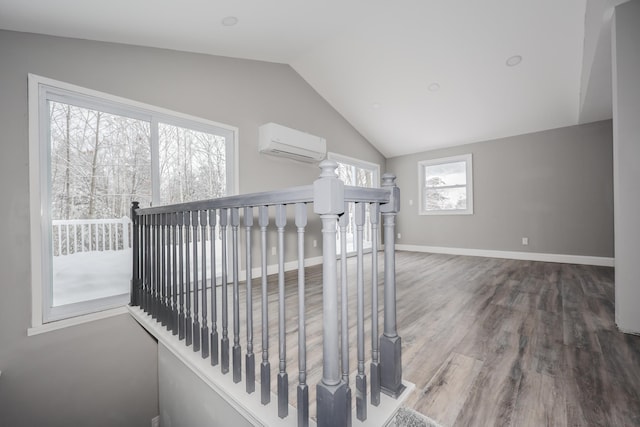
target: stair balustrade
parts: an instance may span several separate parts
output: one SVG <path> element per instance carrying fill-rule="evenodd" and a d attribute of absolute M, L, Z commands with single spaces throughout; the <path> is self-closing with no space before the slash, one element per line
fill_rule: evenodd
<path fill-rule="evenodd" d="M 381 188 L 346 187 L 336 176 L 336 162 L 322 161 L 320 177 L 311 185 L 274 191 L 162 206 L 142 208 L 135 201 L 131 207 L 133 259 L 131 306 L 138 306 L 174 335 L 176 340 L 211 361 L 211 365 L 226 375 L 230 369 L 234 383 L 243 381 L 242 360 L 247 394 L 256 392 L 256 349 L 261 357 L 259 362 L 260 402 L 264 405 L 271 405 L 271 378 L 269 328 L 269 316 L 277 316 L 278 340 L 278 364 L 276 378 L 278 417 L 288 417 L 289 388 L 286 341 L 287 315 L 285 295 L 285 254 L 297 253 L 297 320 L 298 370 L 296 392 L 297 426 L 308 426 L 310 417 L 307 377 L 307 309 L 305 271 L 305 247 L 309 204 L 322 222 L 322 378 L 316 386 L 316 422 L 321 427 L 351 426 L 352 422 L 352 393 L 349 381 L 349 354 L 357 353 L 357 370 L 355 378 L 355 417 L 362 422 L 367 419 L 368 394 L 372 405 L 379 405 L 381 392 L 397 398 L 402 391 L 401 339 L 397 332 L 395 290 L 395 218 L 399 208 L 399 191 L 393 175 L 384 174 Z M 349 212 L 353 213 L 356 230 L 356 313 L 349 312 L 346 234 Z M 278 301 L 276 313 L 269 313 L 267 266 L 269 225 L 275 225 L 276 236 Z M 382 335 L 378 336 L 379 289 L 378 250 L 379 216 L 382 216 L 384 244 L 383 306 L 384 326 Z M 365 286 L 371 289 L 370 378 L 367 382 L 365 342 Z M 288 212 L 292 214 L 297 237 L 297 251 L 285 248 Z M 365 257 L 363 240 L 371 238 L 371 283 L 365 284 Z M 356 315 L 356 346 L 349 342 L 348 318 Z M 254 348 L 254 311 L 261 323 L 260 348 Z M 259 240 L 260 268 L 254 281 L 254 240 Z M 261 304 L 253 305 L 254 285 L 258 287 Z M 239 231 L 244 228 L 244 258 Z M 240 299 L 241 290 L 246 297 L 242 307 Z M 339 232 L 341 251 L 336 251 Z M 368 221 L 371 232 L 365 236 Z M 230 312 L 232 330 L 228 331 Z M 241 326 L 246 340 L 241 339 Z M 244 260 L 243 278 L 240 268 Z"/>

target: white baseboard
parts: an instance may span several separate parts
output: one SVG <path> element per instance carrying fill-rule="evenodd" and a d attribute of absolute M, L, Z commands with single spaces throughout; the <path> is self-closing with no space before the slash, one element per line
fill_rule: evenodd
<path fill-rule="evenodd" d="M 317 257 L 307 258 L 304 261 L 304 267 L 308 267 L 316 265 L 322 264 L 323 260 L 322 255 Z M 284 270 L 287 271 L 296 270 L 298 267 L 298 262 L 299 261 L 295 260 L 284 263 Z M 271 264 L 267 266 L 267 275 L 275 274 L 278 273 L 278 264 Z M 252 277 L 253 279 L 262 277 L 262 270 L 260 266 L 252 268 Z M 241 270 L 238 275 L 240 281 L 244 281 L 246 278 L 246 270 Z"/>
<path fill-rule="evenodd" d="M 446 247 L 396 244 L 396 250 L 456 255 L 473 256 L 510 259 L 549 262 L 588 265 L 614 267 L 614 258 L 606 257 L 583 256 L 579 255 L 553 254 L 530 252 L 506 251 L 479 249 L 474 249 Z"/>

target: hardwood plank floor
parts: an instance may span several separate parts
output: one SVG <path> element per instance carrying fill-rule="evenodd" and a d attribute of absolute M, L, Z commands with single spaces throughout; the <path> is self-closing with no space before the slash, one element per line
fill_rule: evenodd
<path fill-rule="evenodd" d="M 619 333 L 614 322 L 614 276 L 612 268 L 474 257 L 398 252 L 396 257 L 397 279 L 397 315 L 403 354 L 403 377 L 417 386 L 405 404 L 445 426 L 640 426 L 640 337 Z M 321 379 L 322 335 L 321 265 L 306 270 L 308 382 L 310 392 L 311 416 L 315 418 L 315 386 Z M 290 272 L 286 274 L 287 334 L 287 366 L 290 386 L 289 401 L 295 406 L 295 388 L 297 384 L 297 272 Z M 273 391 L 278 368 L 277 276 L 269 276 L 270 359 Z M 351 387 L 356 366 L 355 259 L 349 259 L 350 342 L 354 344 L 350 355 Z M 254 280 L 254 329 L 257 378 L 261 359 L 260 326 L 260 280 Z M 367 373 L 370 354 L 370 276 L 368 272 L 365 276 L 366 347 Z M 241 284 L 241 346 L 246 351 L 244 316 L 245 285 Z M 381 285 L 379 300 L 382 305 Z"/>
<path fill-rule="evenodd" d="M 398 252 L 398 308 L 400 332 L 404 338 L 404 377 L 418 386 L 410 401 L 414 409 L 444 425 L 461 426 L 511 425 L 516 426 L 636 426 L 640 424 L 640 337 L 619 333 L 614 322 L 613 268 L 482 258 Z M 453 361 L 468 358 L 480 371 L 469 370 L 467 375 L 449 375 L 444 386 L 433 387 L 443 381 L 440 377 Z M 454 389 L 460 389 L 459 395 L 449 400 L 457 408 L 461 396 L 466 393 L 465 402 L 454 421 L 450 406 L 429 404 L 440 400 Z M 416 311 L 416 303 L 423 306 L 422 311 Z"/>

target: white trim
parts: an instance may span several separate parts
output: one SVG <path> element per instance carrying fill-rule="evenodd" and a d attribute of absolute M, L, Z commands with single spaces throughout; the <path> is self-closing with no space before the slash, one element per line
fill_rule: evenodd
<path fill-rule="evenodd" d="M 69 327 L 115 316 L 128 313 L 127 306 L 122 306 L 120 307 L 111 309 L 74 317 L 64 319 L 38 325 L 27 329 L 27 336 L 31 336 Z"/>
<path fill-rule="evenodd" d="M 32 329 L 42 326 L 42 252 L 41 209 L 40 178 L 40 166 L 39 121 L 39 77 L 29 74 L 28 79 L 29 145 L 29 177 L 30 199 L 30 241 L 31 263 L 31 323 Z"/>
<path fill-rule="evenodd" d="M 129 311 L 133 318 L 152 335 L 169 351 L 222 398 L 242 416 L 252 424 L 258 426 L 271 425 L 278 420 L 277 413 L 277 405 L 269 405 L 265 407 L 260 403 L 260 392 L 247 395 L 244 383 L 234 383 L 231 375 L 223 375 L 219 369 L 211 369 L 210 360 L 202 358 L 199 352 L 194 352 L 192 348 L 185 346 L 182 342 L 176 343 L 177 339 L 158 322 L 138 307 L 129 307 Z M 281 425 L 286 426 L 294 426 L 298 418 L 290 414 L 296 414 L 296 409 L 289 405 L 290 416 L 284 419 Z M 272 402 L 277 402 L 277 397 L 272 396 Z"/>
<path fill-rule="evenodd" d="M 304 268 L 308 267 L 318 265 L 323 263 L 323 257 L 321 256 L 310 258 L 306 258 L 304 261 Z M 285 272 L 299 269 L 298 268 L 298 260 L 285 262 L 284 267 Z M 267 275 L 278 274 L 278 264 L 267 264 Z M 252 279 L 258 278 L 262 277 L 262 271 L 261 267 L 253 267 L 252 270 Z M 246 269 L 244 269 L 239 272 L 239 280 L 242 281 L 246 280 Z"/>
<path fill-rule="evenodd" d="M 323 255 L 311 258 L 306 258 L 304 261 L 304 268 L 322 264 L 323 262 Z M 285 262 L 284 267 L 285 272 L 293 271 L 298 269 L 298 260 Z M 278 274 L 278 263 L 267 264 L 267 275 Z M 262 278 L 262 268 L 259 266 L 252 268 L 252 279 Z M 246 269 L 240 269 L 238 273 L 238 280 L 242 282 L 246 280 Z M 233 278 L 229 274 L 228 279 L 228 283 L 232 282 Z M 217 279 L 221 279 L 221 277 L 218 273 Z"/>
<path fill-rule="evenodd" d="M 614 258 L 563 254 L 554 254 L 531 252 L 503 251 L 497 250 L 478 249 L 414 245 L 396 244 L 396 250 L 456 255 L 473 256 L 522 260 L 586 265 L 614 267 Z"/>
<path fill-rule="evenodd" d="M 640 336 L 640 331 L 636 330 L 626 329 L 628 328 L 623 328 L 619 326 L 618 322 L 616 322 L 616 325 L 619 331 L 623 333 L 628 334 L 639 336 Z"/>
<path fill-rule="evenodd" d="M 358 167 L 362 169 L 370 170 L 374 173 L 373 180 L 374 188 L 380 188 L 380 165 L 376 163 L 370 162 L 340 154 L 332 152 L 328 152 L 327 159 Z"/>
<path fill-rule="evenodd" d="M 236 195 L 240 194 L 239 181 L 240 172 L 239 165 L 240 165 L 239 158 L 239 129 L 234 127 L 233 133 L 234 137 L 233 144 L 233 160 L 229 163 L 233 163 L 233 173 L 232 180 L 233 186 L 230 191 L 228 195 Z M 228 161 L 228 157 L 226 160 Z M 228 174 L 228 167 L 227 172 Z"/>
<path fill-rule="evenodd" d="M 473 196 L 473 157 L 471 153 L 449 157 L 423 160 L 418 162 L 418 185 L 419 193 L 418 198 L 419 202 L 418 207 L 418 215 L 473 215 L 474 211 Z M 461 209 L 424 210 L 424 206 L 425 180 L 425 167 L 457 162 L 465 161 L 466 171 L 466 185 L 455 185 L 448 188 L 459 187 L 465 187 L 467 198 L 467 209 Z"/>

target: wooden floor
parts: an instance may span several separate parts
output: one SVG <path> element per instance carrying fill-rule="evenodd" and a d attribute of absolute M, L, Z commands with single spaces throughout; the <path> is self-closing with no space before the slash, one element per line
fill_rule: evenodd
<path fill-rule="evenodd" d="M 640 337 L 618 333 L 614 321 L 613 268 L 485 258 L 399 252 L 396 257 L 398 326 L 402 340 L 403 378 L 417 385 L 406 405 L 444 426 L 640 426 Z M 315 418 L 315 385 L 320 381 L 322 352 L 321 287 L 321 266 L 307 268 L 307 343 L 311 416 Z M 297 272 L 290 272 L 286 274 L 287 334 L 287 367 L 290 382 L 289 401 L 295 407 L 297 376 Z M 269 276 L 270 360 L 273 392 L 278 369 L 277 308 L 277 276 Z M 355 261 L 352 257 L 349 262 L 350 290 L 350 311 L 351 373 L 356 370 L 355 339 Z M 261 353 L 259 281 L 254 280 L 254 348 L 258 379 Z M 370 291 L 366 295 L 367 361 L 370 357 Z M 246 351 L 246 333 L 242 308 L 241 346 Z M 245 294 L 241 285 L 240 301 L 244 306 Z M 370 277 L 365 277 L 369 289 Z"/>
<path fill-rule="evenodd" d="M 399 252 L 397 256 L 398 311 L 403 347 L 404 377 L 416 384 L 416 390 L 407 405 L 446 426 L 640 426 L 640 337 L 619 333 L 614 323 L 614 292 L 612 268 L 523 261 Z"/>

